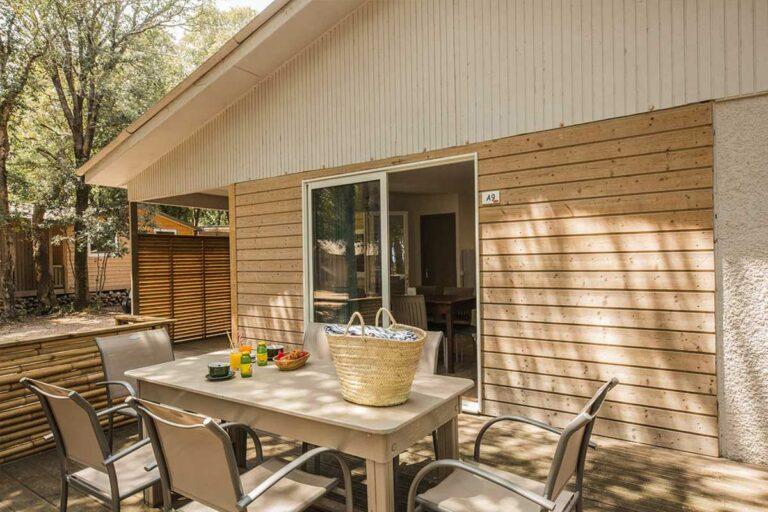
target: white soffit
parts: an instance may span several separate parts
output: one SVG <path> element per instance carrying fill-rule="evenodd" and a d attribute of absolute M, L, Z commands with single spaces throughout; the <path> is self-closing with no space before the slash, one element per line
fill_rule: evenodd
<path fill-rule="evenodd" d="M 143 115 L 124 130 L 110 143 L 77 171 L 90 184 L 121 187 L 227 107 L 332 27 L 366 0 L 275 0 L 217 52 Z"/>

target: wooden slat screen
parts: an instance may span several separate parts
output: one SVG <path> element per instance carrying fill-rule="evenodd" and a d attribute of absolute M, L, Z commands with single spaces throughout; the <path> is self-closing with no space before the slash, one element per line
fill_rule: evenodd
<path fill-rule="evenodd" d="M 562 426 L 585 402 L 603 380 L 615 376 L 622 380 L 604 407 L 597 434 L 710 455 L 718 455 L 715 350 L 711 105 L 705 103 L 340 168 L 319 170 L 238 184 L 235 191 L 238 326 L 244 336 L 300 344 L 302 328 L 301 180 L 471 152 L 479 154 L 479 191 L 500 190 L 502 205 L 480 208 L 482 339 L 483 411 L 487 414 L 523 414 Z"/>
<path fill-rule="evenodd" d="M 206 337 L 228 331 L 230 323 L 229 239 L 222 237 L 205 237 L 170 235 L 140 234 L 138 240 L 139 309 L 138 314 L 174 318 L 176 322 L 171 329 L 171 335 L 175 342 Z"/>

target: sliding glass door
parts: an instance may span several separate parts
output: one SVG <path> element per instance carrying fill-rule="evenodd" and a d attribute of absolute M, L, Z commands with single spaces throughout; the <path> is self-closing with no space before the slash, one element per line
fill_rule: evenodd
<path fill-rule="evenodd" d="M 354 312 L 360 312 L 368 323 L 372 325 L 377 309 L 389 306 L 389 282 L 381 277 L 389 275 L 389 259 L 381 247 L 388 247 L 388 232 L 386 174 L 358 178 L 350 177 L 307 183 L 305 191 L 305 220 L 308 236 L 305 249 L 309 295 L 305 300 L 309 321 L 327 323 L 346 323 Z"/>

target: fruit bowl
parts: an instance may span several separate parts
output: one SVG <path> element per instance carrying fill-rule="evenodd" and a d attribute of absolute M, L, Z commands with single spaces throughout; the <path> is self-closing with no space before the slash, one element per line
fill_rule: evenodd
<path fill-rule="evenodd" d="M 295 350 L 289 353 L 284 353 L 274 358 L 274 362 L 278 369 L 282 371 L 290 371 L 295 370 L 304 366 L 309 358 L 310 354 L 309 352 Z"/>

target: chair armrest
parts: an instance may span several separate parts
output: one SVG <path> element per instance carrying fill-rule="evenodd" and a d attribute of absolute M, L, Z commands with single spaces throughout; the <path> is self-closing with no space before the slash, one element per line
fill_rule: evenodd
<path fill-rule="evenodd" d="M 484 424 L 477 436 L 474 448 L 474 457 L 475 462 L 480 462 L 480 451 L 482 440 L 486 431 L 492 426 L 501 422 L 509 421 L 522 423 L 536 427 L 558 435 L 562 435 L 562 429 L 555 427 L 534 419 L 523 416 L 498 416 L 500 417 L 493 418 Z M 594 442 L 590 441 L 588 446 L 596 450 L 597 446 Z"/>
<path fill-rule="evenodd" d="M 238 501 L 237 506 L 239 510 L 246 510 L 248 506 L 278 482 L 287 476 L 292 472 L 300 468 L 308 461 L 324 453 L 328 454 L 334 457 L 341 467 L 343 476 L 345 490 L 348 496 L 346 507 L 347 512 L 352 512 L 351 487 L 351 473 L 348 465 L 337 451 L 330 448 L 322 447 L 318 447 L 301 455 L 263 481 L 255 488 L 246 494 Z"/>
<path fill-rule="evenodd" d="M 143 447 L 150 443 L 152 441 L 148 438 L 145 438 L 118 452 L 111 455 L 104 460 L 104 464 L 107 465 L 112 464 L 117 461 Z"/>
<path fill-rule="evenodd" d="M 106 380 L 108 381 L 101 381 L 96 383 L 95 385 L 103 386 L 107 386 L 116 385 L 124 387 L 128 392 L 130 396 L 136 396 L 136 393 L 134 389 L 131 384 L 125 381 L 112 381 Z"/>
<path fill-rule="evenodd" d="M 413 480 L 409 491 L 407 505 L 407 512 L 414 512 L 415 501 L 419 483 L 422 481 L 427 474 L 440 468 L 447 467 L 468 472 L 486 480 L 520 496 L 534 503 L 540 507 L 550 511 L 555 509 L 556 503 L 528 489 L 502 478 L 491 472 L 465 462 L 453 459 L 441 459 L 428 464 L 417 473 Z"/>
<path fill-rule="evenodd" d="M 97 412 L 96 416 L 100 418 L 106 415 L 110 415 L 123 409 L 132 407 L 127 403 L 122 403 L 117 405 L 107 408 Z"/>
<path fill-rule="evenodd" d="M 263 461 L 263 454 L 262 445 L 258 436 L 258 433 L 252 428 L 246 424 L 235 422 L 225 422 L 218 425 L 227 432 L 230 429 L 239 429 L 244 430 L 251 439 L 254 445 L 257 455 L 257 460 L 260 465 Z"/>

